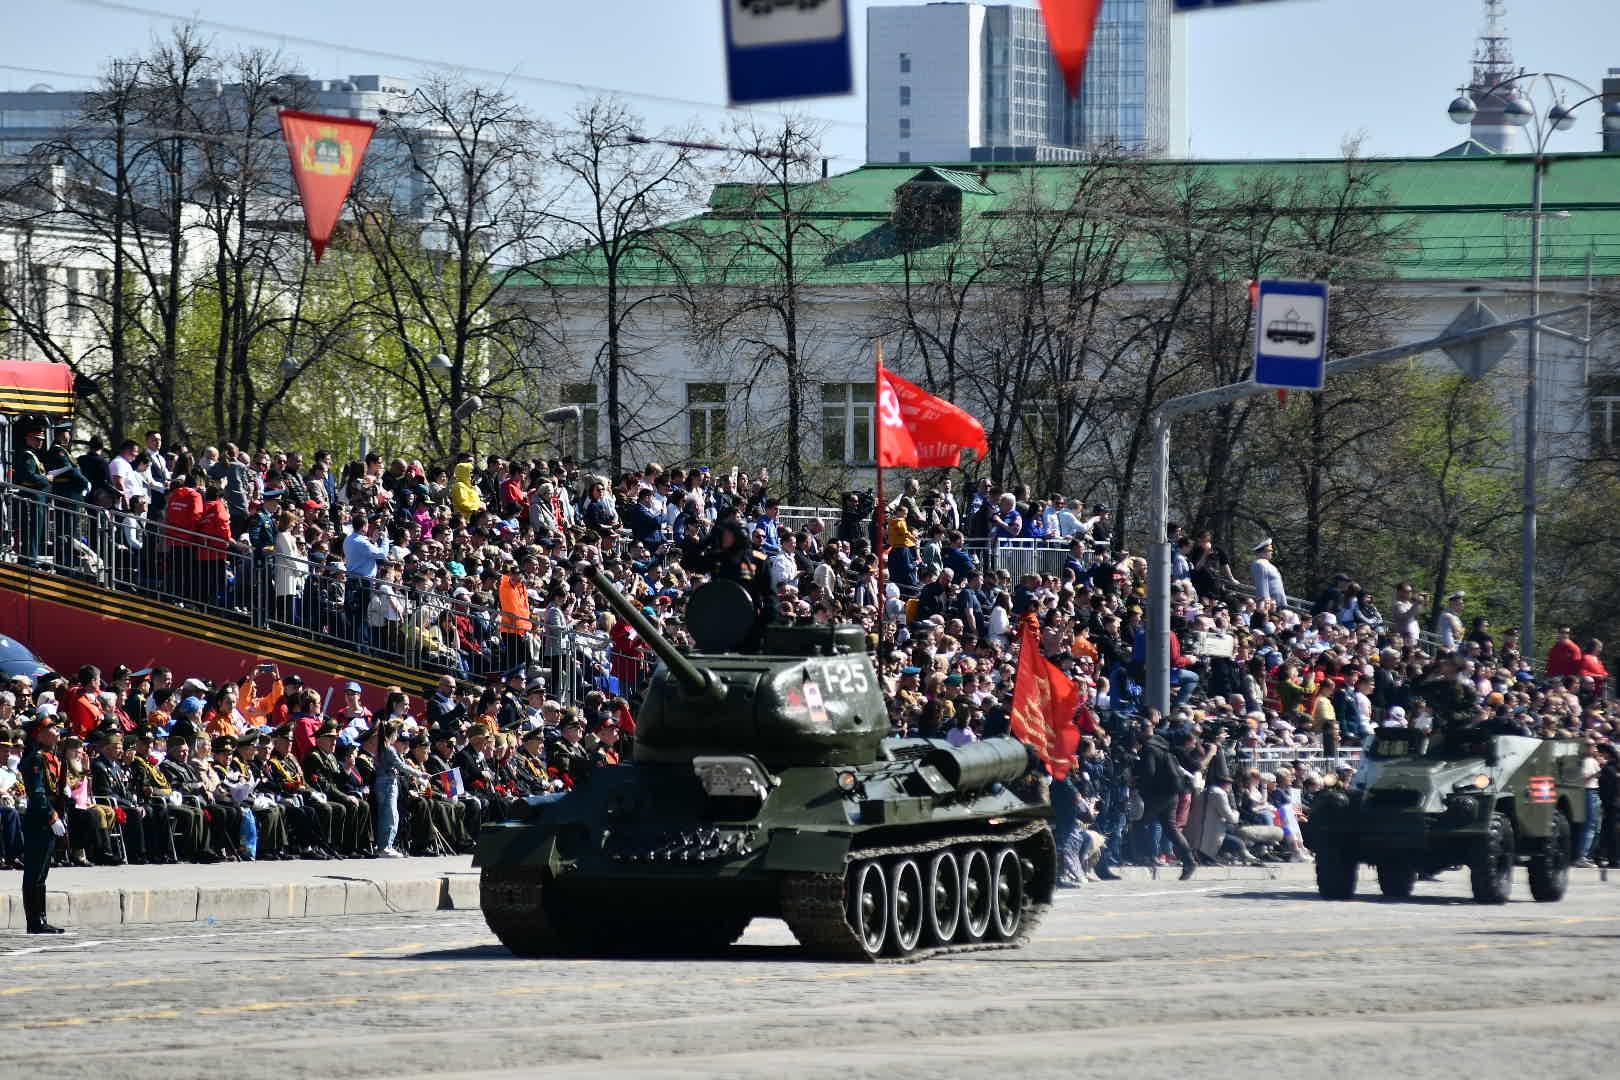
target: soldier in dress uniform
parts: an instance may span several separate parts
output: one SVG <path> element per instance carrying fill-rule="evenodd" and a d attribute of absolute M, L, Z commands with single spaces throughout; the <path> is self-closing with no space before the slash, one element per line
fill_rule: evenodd
<path fill-rule="evenodd" d="M 339 858 L 333 846 L 334 815 L 330 804 L 313 797 L 302 768 L 291 749 L 292 732 L 290 723 L 276 728 L 273 733 L 271 753 L 265 762 L 266 783 L 294 816 L 292 820 L 305 858 Z"/>
<path fill-rule="evenodd" d="M 257 842 L 256 859 L 261 860 L 280 860 L 292 858 L 285 811 L 271 796 L 260 792 L 259 779 L 253 767 L 253 759 L 257 742 L 262 736 L 268 748 L 269 738 L 251 730 L 247 734 L 237 739 L 235 752 L 222 766 L 226 781 L 235 789 L 247 790 L 247 797 L 240 805 L 244 813 L 253 813 L 256 822 Z"/>
<path fill-rule="evenodd" d="M 560 788 L 561 784 L 550 777 L 543 750 L 543 732 L 539 726 L 523 731 L 518 751 L 510 758 L 510 767 L 519 789 L 524 795 L 537 795 L 549 793 Z"/>
<path fill-rule="evenodd" d="M 232 851 L 240 858 L 248 855 L 241 845 L 243 816 L 252 810 L 237 802 L 232 791 L 232 782 L 229 775 L 232 759 L 237 747 L 237 739 L 229 733 L 213 736 L 209 744 L 209 757 L 195 761 L 196 768 L 208 796 L 211 814 L 221 825 L 222 831 L 232 839 Z"/>
<path fill-rule="evenodd" d="M 208 863 L 216 861 L 217 857 L 210 841 L 208 823 L 200 807 L 184 802 L 184 791 L 178 806 L 172 796 L 177 792 L 152 753 L 152 731 L 143 725 L 132 734 L 134 753 L 130 767 L 131 784 L 144 802 L 150 805 L 161 803 L 165 805 L 171 818 L 179 823 L 177 846 L 179 856 L 190 861 Z"/>
<path fill-rule="evenodd" d="M 330 846 L 345 856 L 359 854 L 370 846 L 371 828 L 369 804 L 346 790 L 342 768 L 335 755 L 336 742 L 339 733 L 336 724 L 327 719 L 315 732 L 315 747 L 305 754 L 302 764 L 304 776 L 311 792 L 323 796 L 331 816 Z"/>
<path fill-rule="evenodd" d="M 54 800 L 61 783 L 61 766 L 54 752 L 59 735 L 53 713 L 38 715 L 25 729 L 26 737 L 25 750 L 18 765 L 27 801 L 23 818 L 24 859 L 22 887 L 27 932 L 31 934 L 59 934 L 64 932 L 46 922 L 46 882 L 56 842 L 66 834 L 66 825 L 57 811 Z"/>
<path fill-rule="evenodd" d="M 122 763 L 122 736 L 116 729 L 103 727 L 96 730 L 87 741 L 96 750 L 91 765 L 92 791 L 96 798 L 110 799 L 122 818 L 121 826 L 127 855 L 131 864 L 171 861 L 167 855 L 169 820 L 166 806 L 149 806 L 139 797 L 130 781 L 129 772 Z"/>
<path fill-rule="evenodd" d="M 481 723 L 473 725 L 469 731 L 467 744 L 451 758 L 451 765 L 459 770 L 464 789 L 473 801 L 479 802 L 482 821 L 505 821 L 509 815 L 510 801 L 497 790 L 498 779 L 490 746 L 492 734 L 488 727 Z"/>
<path fill-rule="evenodd" d="M 585 778 L 593 763 L 591 750 L 583 744 L 584 721 L 577 710 L 571 709 L 562 722 L 558 738 L 548 748 L 549 773 L 554 778 L 561 781 L 564 787 L 570 789 Z"/>
<path fill-rule="evenodd" d="M 166 756 L 158 766 L 158 770 L 172 790 L 180 793 L 185 807 L 194 811 L 203 821 L 207 839 L 206 846 L 216 859 L 233 859 L 238 840 L 237 835 L 229 832 L 224 818 L 212 812 L 212 799 L 198 767 L 192 756 L 192 741 L 184 735 L 171 734 L 166 741 Z"/>
<path fill-rule="evenodd" d="M 431 779 L 431 773 L 442 770 L 433 765 L 429 736 L 424 732 L 418 732 L 410 740 L 407 759 L 429 776 L 429 780 L 409 780 L 407 800 L 410 811 L 411 830 L 413 850 L 418 854 L 431 849 L 435 829 L 445 843 L 458 851 L 469 851 L 471 846 L 466 827 L 466 811 L 463 802 L 451 797 Z"/>

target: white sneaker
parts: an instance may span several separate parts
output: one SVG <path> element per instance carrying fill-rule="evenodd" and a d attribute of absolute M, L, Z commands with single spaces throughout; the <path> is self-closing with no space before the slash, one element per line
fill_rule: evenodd
<path fill-rule="evenodd" d="M 391 847 L 385 849 L 379 853 L 381 857 L 388 858 L 404 858 L 403 853 Z"/>

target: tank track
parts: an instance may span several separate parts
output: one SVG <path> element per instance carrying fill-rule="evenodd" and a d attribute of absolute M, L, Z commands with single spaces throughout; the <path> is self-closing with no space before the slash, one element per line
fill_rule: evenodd
<path fill-rule="evenodd" d="M 1051 880 L 1043 888 L 1037 880 L 1027 883 L 1019 931 L 1012 940 L 923 946 L 906 956 L 871 956 L 848 921 L 847 891 L 848 867 L 860 860 L 929 854 L 948 848 L 981 844 L 1022 846 L 1044 834 L 1046 843 L 1040 845 L 1047 872 L 1055 873 L 1055 847 L 1047 822 L 1033 822 L 1011 832 L 954 835 L 920 843 L 856 848 L 847 855 L 845 874 L 798 873 L 786 875 L 781 890 L 782 916 L 802 946 L 813 958 L 881 963 L 911 963 L 942 955 L 1017 948 L 1025 943 L 1051 905 Z"/>

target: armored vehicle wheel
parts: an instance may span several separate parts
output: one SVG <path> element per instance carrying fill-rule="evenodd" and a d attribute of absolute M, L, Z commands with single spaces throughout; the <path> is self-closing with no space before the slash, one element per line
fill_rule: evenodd
<path fill-rule="evenodd" d="M 1479 845 L 1469 863 L 1472 890 L 1475 901 L 1484 904 L 1502 904 L 1507 902 L 1511 893 L 1512 871 L 1515 859 L 1515 844 L 1513 826 L 1505 814 L 1495 813 L 1490 819 L 1487 837 Z"/>
<path fill-rule="evenodd" d="M 926 926 L 931 943 L 937 945 L 948 944 L 956 937 L 962 915 L 961 865 L 952 851 L 946 850 L 936 853 L 930 862 L 927 878 Z"/>
<path fill-rule="evenodd" d="M 506 948 L 519 957 L 530 958 L 561 955 L 568 951 L 551 922 L 542 900 L 543 873 L 536 867 L 504 867 L 499 869 L 484 868 L 480 877 L 481 909 L 487 925 Z"/>
<path fill-rule="evenodd" d="M 1326 900 L 1349 900 L 1355 895 L 1358 869 L 1358 863 L 1352 856 L 1337 847 L 1325 846 L 1315 851 L 1315 872 L 1319 893 Z"/>
<path fill-rule="evenodd" d="M 850 886 L 848 920 L 860 946 L 868 956 L 880 956 L 886 941 L 889 918 L 888 890 L 882 865 L 874 860 L 864 860 L 853 865 L 849 873 Z"/>
<path fill-rule="evenodd" d="M 959 940 L 975 944 L 984 940 L 990 928 L 994 894 L 994 874 L 988 854 L 983 848 L 974 847 L 967 850 L 962 861 L 962 916 Z"/>
<path fill-rule="evenodd" d="M 1383 896 L 1394 899 L 1404 899 L 1412 895 L 1417 877 L 1417 869 L 1408 863 L 1385 862 L 1377 864 L 1376 869 L 1378 883 Z"/>
<path fill-rule="evenodd" d="M 1571 828 L 1568 820 L 1561 811 L 1553 811 L 1552 828 L 1544 843 L 1543 851 L 1530 860 L 1528 871 L 1530 889 L 1534 899 L 1539 902 L 1556 902 L 1563 898 L 1567 889 L 1571 852 Z"/>
<path fill-rule="evenodd" d="M 889 942 L 891 954 L 906 957 L 915 951 L 922 937 L 925 925 L 927 907 L 921 870 L 913 859 L 905 858 L 894 863 L 890 869 Z"/>
<path fill-rule="evenodd" d="M 1023 867 L 1016 851 L 1011 846 L 998 849 L 993 855 L 994 887 L 990 935 L 994 940 L 1007 941 L 1015 938 L 1021 925 L 1024 896 Z"/>

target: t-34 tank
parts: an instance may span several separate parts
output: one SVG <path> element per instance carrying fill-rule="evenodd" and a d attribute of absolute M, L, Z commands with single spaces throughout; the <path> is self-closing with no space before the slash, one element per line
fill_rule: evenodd
<path fill-rule="evenodd" d="M 508 948 L 522 956 L 618 953 L 714 953 L 732 944 L 754 917 L 781 917 L 812 957 L 860 960 L 1014 944 L 1028 935 L 1052 899 L 1056 862 L 1047 800 L 1029 780 L 1029 754 L 1015 738 L 992 738 L 957 748 L 941 740 L 887 738 L 887 711 L 858 626 L 770 626 L 757 653 L 737 651 L 752 632 L 753 612 L 746 593 L 732 581 L 711 581 L 692 594 L 687 621 L 698 650 L 684 656 L 595 570 L 592 579 L 604 599 L 641 634 L 660 658 L 638 717 L 633 763 L 597 770 L 567 795 L 531 807 L 524 819 L 484 826 L 478 843 L 482 908 L 488 925 Z"/>

